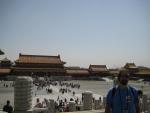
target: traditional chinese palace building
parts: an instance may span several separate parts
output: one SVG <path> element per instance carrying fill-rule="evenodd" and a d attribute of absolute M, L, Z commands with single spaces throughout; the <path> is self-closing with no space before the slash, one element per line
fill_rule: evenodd
<path fill-rule="evenodd" d="M 143 79 L 146 80 L 150 81 L 150 68 L 144 67 L 138 67 L 138 72 L 135 72 L 134 75 L 135 76 Z"/>
<path fill-rule="evenodd" d="M 11 69 L 12 63 L 9 59 L 5 58 L 1 60 L 0 63 L 0 79 L 6 79 L 9 74 L 11 73 Z"/>
<path fill-rule="evenodd" d="M 109 72 L 106 66 L 107 65 L 90 65 L 89 68 L 90 75 L 93 76 L 104 77 L 109 75 Z"/>
<path fill-rule="evenodd" d="M 14 78 L 19 75 L 24 76 L 41 77 L 49 77 L 53 80 L 57 79 L 55 80 L 61 79 L 59 80 L 75 79 L 84 79 L 101 80 L 102 77 L 111 76 L 115 77 L 118 76 L 120 69 L 108 69 L 106 65 L 89 65 L 89 68 L 71 67 L 66 67 L 64 66 L 65 62 L 62 61 L 60 57 L 60 55 L 55 56 L 39 55 L 33 55 L 19 54 L 19 58 L 14 62 L 12 63 L 9 59 L 5 58 L 1 60 L 0 61 L 0 79 Z M 145 80 L 149 80 L 150 82 L 150 68 L 143 67 L 137 66 L 133 63 L 126 63 L 124 66 L 124 68 L 128 70 L 130 72 L 131 76 L 131 78 L 142 78 Z M 5 53 L 0 50 L 0 55 L 2 55 Z"/>
<path fill-rule="evenodd" d="M 85 68 L 75 67 L 66 67 L 66 76 L 69 76 L 73 78 L 74 79 L 87 79 L 89 76 L 89 70 Z"/>
<path fill-rule="evenodd" d="M 124 68 L 128 70 L 131 76 L 133 76 L 134 73 L 138 72 L 138 67 L 133 63 L 126 63 L 124 67 Z"/>
<path fill-rule="evenodd" d="M 109 69 L 109 72 L 111 76 L 116 77 L 118 76 L 120 70 L 118 69 Z"/>
<path fill-rule="evenodd" d="M 16 75 L 21 75 L 38 76 L 61 76 L 65 75 L 65 71 L 64 66 L 65 62 L 62 61 L 60 57 L 60 55 L 56 56 L 52 56 L 36 55 L 27 55 L 19 54 L 19 58 L 15 61 L 15 66 L 13 68 L 13 73 Z"/>
<path fill-rule="evenodd" d="M 4 53 L 0 48 L 0 55 L 4 55 Z"/>

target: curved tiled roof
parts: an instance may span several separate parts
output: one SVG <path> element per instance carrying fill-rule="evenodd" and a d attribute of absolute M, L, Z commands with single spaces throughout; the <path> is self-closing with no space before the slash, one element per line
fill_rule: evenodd
<path fill-rule="evenodd" d="M 106 65 L 90 65 L 89 68 L 91 71 L 96 72 L 108 71 Z"/>
<path fill-rule="evenodd" d="M 21 53 L 18 60 L 16 60 L 16 63 L 39 63 L 54 64 L 62 64 L 63 62 L 61 60 L 59 55 L 57 56 L 49 56 L 35 55 L 23 55 Z"/>

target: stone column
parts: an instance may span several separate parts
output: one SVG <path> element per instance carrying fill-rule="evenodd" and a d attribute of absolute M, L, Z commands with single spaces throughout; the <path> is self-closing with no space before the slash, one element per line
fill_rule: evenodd
<path fill-rule="evenodd" d="M 48 111 L 51 113 L 56 113 L 55 107 L 55 103 L 53 99 L 51 99 L 49 100 Z"/>
<path fill-rule="evenodd" d="M 93 100 L 92 92 L 84 92 L 83 94 L 82 92 L 83 102 L 83 109 L 86 110 L 92 110 L 92 98 Z"/>
<path fill-rule="evenodd" d="M 31 77 L 21 76 L 19 77 L 17 77 L 15 82 L 14 93 L 14 112 L 17 113 L 31 113 L 32 111 L 32 93 L 33 81 Z"/>
<path fill-rule="evenodd" d="M 143 110 L 144 112 L 148 111 L 148 106 L 147 99 L 147 95 L 143 95 Z"/>
<path fill-rule="evenodd" d="M 69 102 L 69 112 L 71 112 L 76 111 L 76 107 L 74 102 Z"/>
<path fill-rule="evenodd" d="M 103 97 L 103 103 L 102 107 L 104 107 L 105 109 L 106 105 L 106 97 Z"/>
<path fill-rule="evenodd" d="M 94 105 L 94 109 L 96 110 L 100 109 L 100 100 L 95 100 Z"/>

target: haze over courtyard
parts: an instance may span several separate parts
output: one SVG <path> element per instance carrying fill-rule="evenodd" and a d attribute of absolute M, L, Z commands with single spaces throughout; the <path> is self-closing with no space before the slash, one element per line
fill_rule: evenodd
<path fill-rule="evenodd" d="M 18 58 L 19 53 L 27 54 L 48 55 L 56 55 L 60 54 L 63 61 L 67 62 L 66 66 L 76 66 L 87 67 L 91 64 L 104 64 L 110 67 L 116 68 L 122 66 L 127 62 L 133 62 L 139 66 L 145 66 L 150 67 L 150 54 L 149 50 L 150 46 L 150 31 L 149 33 L 150 25 L 150 1 L 146 0 L 137 0 L 129 1 L 131 0 L 121 1 L 117 0 L 111 1 L 105 1 L 101 0 L 91 1 L 86 0 L 78 1 L 80 0 L 72 1 L 67 0 L 63 1 L 41 1 L 37 0 L 27 1 L 20 1 L 18 0 L 10 1 L 0 0 L 0 47 L 6 54 L 0 57 L 0 59 L 7 57 L 13 61 Z"/>

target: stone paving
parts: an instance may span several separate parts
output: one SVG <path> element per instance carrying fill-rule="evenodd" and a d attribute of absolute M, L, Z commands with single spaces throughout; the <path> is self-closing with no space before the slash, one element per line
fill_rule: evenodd
<path fill-rule="evenodd" d="M 94 110 L 82 111 L 69 112 L 60 112 L 63 113 L 104 113 L 104 109 L 100 110 Z"/>

